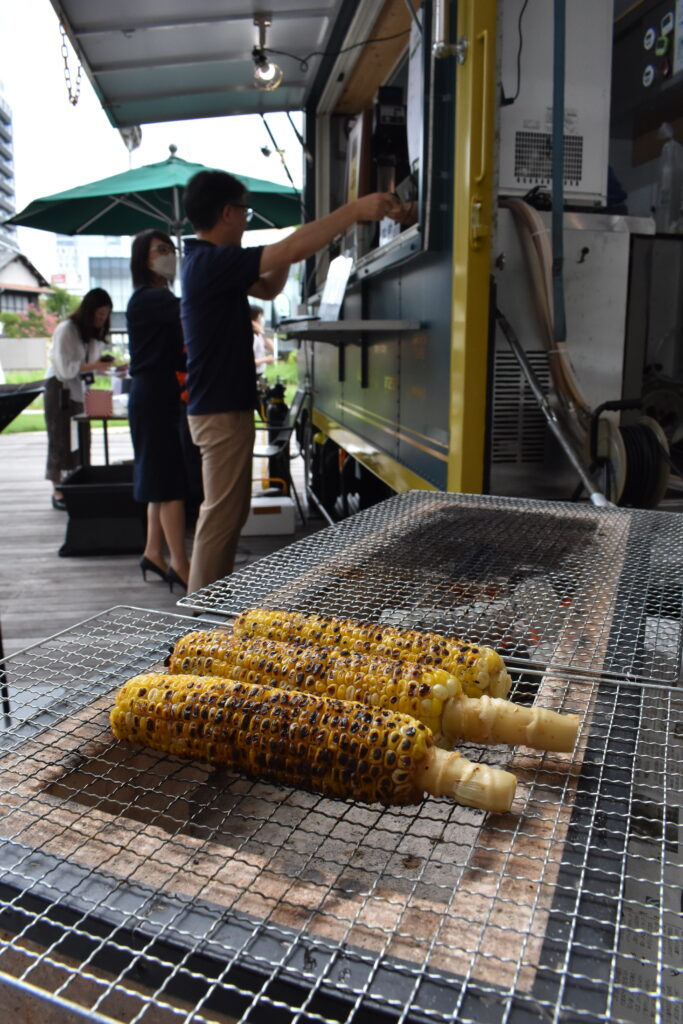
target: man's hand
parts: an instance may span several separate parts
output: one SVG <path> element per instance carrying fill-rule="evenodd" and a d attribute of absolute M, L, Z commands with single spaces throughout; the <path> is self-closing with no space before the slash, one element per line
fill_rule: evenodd
<path fill-rule="evenodd" d="M 282 291 L 290 265 L 313 255 L 355 223 L 362 221 L 376 221 L 388 217 L 395 218 L 403 215 L 403 204 L 398 197 L 390 193 L 371 193 L 346 204 L 320 219 L 306 224 L 281 241 L 265 247 L 261 257 L 259 281 L 249 289 L 251 295 L 265 299 L 273 298 Z M 285 275 L 278 278 L 274 275 L 283 269 Z M 272 273 L 272 282 L 278 287 L 271 287 L 269 277 Z"/>
<path fill-rule="evenodd" d="M 393 216 L 393 218 L 396 222 L 406 226 L 410 226 L 416 223 L 418 218 L 418 204 L 414 201 L 409 202 L 401 202 L 401 212 Z"/>
<path fill-rule="evenodd" d="M 398 197 L 390 193 L 370 193 L 355 200 L 355 220 L 359 222 L 381 220 L 386 217 L 397 219 L 401 217 L 403 212 L 403 204 Z"/>

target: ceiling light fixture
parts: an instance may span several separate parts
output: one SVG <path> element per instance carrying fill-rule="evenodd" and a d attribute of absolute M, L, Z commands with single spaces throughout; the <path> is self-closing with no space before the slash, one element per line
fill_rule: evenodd
<path fill-rule="evenodd" d="M 269 60 L 265 50 L 266 28 L 271 26 L 272 22 L 270 15 L 257 15 L 254 19 L 254 24 L 259 28 L 259 41 L 252 51 L 252 58 L 255 65 L 254 76 L 254 83 L 257 88 L 267 91 L 271 91 L 279 87 L 283 79 L 282 69 L 275 63 Z"/>

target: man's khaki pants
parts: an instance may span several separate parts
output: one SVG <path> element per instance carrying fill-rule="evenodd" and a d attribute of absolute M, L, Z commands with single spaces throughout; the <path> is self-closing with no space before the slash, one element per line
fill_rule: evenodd
<path fill-rule="evenodd" d="M 199 513 L 192 554 L 188 590 L 191 593 L 231 573 L 233 568 L 240 532 L 249 515 L 251 496 L 252 462 L 255 434 L 253 410 L 202 415 L 188 415 L 188 425 L 193 440 L 200 450 L 202 459 L 202 478 L 204 497 Z"/>

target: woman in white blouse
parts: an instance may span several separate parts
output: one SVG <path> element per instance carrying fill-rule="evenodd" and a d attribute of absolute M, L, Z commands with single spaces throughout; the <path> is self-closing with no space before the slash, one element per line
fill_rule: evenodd
<path fill-rule="evenodd" d="M 69 318 L 59 323 L 53 335 L 49 353 L 49 364 L 44 395 L 44 404 L 48 443 L 46 478 L 53 483 L 52 506 L 58 509 L 66 508 L 59 485 L 64 472 L 75 468 L 74 459 L 71 449 L 71 417 L 83 411 L 84 388 L 81 374 L 103 372 L 112 367 L 111 361 L 101 359 L 110 324 L 112 301 L 108 293 L 99 287 L 87 292 L 78 307 Z"/>

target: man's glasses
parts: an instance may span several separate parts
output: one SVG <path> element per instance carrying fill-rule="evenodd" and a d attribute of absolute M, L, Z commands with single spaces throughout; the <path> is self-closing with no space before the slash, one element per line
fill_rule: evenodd
<path fill-rule="evenodd" d="M 245 204 L 233 203 L 229 204 L 244 211 L 245 219 L 248 224 L 252 219 L 254 212 L 253 208 L 247 207 Z"/>
<path fill-rule="evenodd" d="M 150 252 L 156 252 L 161 255 L 174 254 L 178 251 L 174 245 L 170 245 L 163 243 L 158 243 L 150 248 Z"/>

